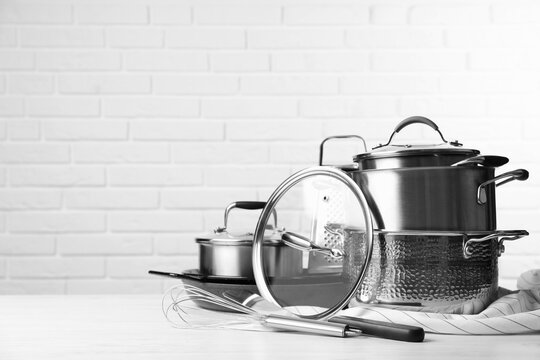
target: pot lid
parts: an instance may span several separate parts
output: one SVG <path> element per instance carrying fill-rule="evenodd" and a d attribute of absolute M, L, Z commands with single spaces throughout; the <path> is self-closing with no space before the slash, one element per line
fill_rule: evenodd
<path fill-rule="evenodd" d="M 260 294 L 269 301 L 298 316 L 316 319 L 327 318 L 343 308 L 355 295 L 365 275 L 371 256 L 373 244 L 373 230 L 371 216 L 368 205 L 363 193 L 353 180 L 342 171 L 330 166 L 319 166 L 303 170 L 291 176 L 278 186 L 267 202 L 260 216 L 255 233 L 253 245 L 253 265 L 255 280 Z M 278 253 L 273 257 L 266 253 L 270 248 L 263 246 L 265 230 L 274 210 L 280 214 L 280 224 L 283 228 L 281 239 L 285 245 L 293 248 L 302 254 L 302 270 L 300 275 L 270 275 L 264 270 L 272 267 L 264 262 L 272 261 L 281 262 L 274 257 L 282 255 Z"/>
<path fill-rule="evenodd" d="M 411 144 L 397 145 L 390 145 L 377 148 L 371 152 L 359 154 L 353 157 L 355 162 L 361 162 L 362 160 L 393 157 L 416 156 L 433 156 L 456 155 L 463 155 L 463 157 L 471 157 L 480 154 L 480 150 L 454 147 L 450 147 L 445 143 L 441 144 L 428 145 L 422 144 L 415 145 Z"/>
<path fill-rule="evenodd" d="M 359 154 L 354 157 L 354 162 L 360 162 L 364 160 L 370 159 L 394 157 L 413 156 L 433 156 L 456 155 L 462 155 L 465 157 L 479 155 L 479 150 L 463 148 L 461 143 L 457 140 L 453 141 L 447 141 L 444 137 L 435 123 L 429 119 L 421 116 L 413 116 L 402 121 L 397 125 L 386 144 L 381 144 L 373 148 L 373 151 Z M 407 126 L 416 123 L 423 124 L 428 126 L 438 133 L 443 143 L 433 144 L 391 144 L 394 136 Z"/>
<path fill-rule="evenodd" d="M 226 230 L 220 233 L 209 234 L 206 236 L 197 237 L 195 241 L 200 244 L 217 245 L 246 246 L 250 246 L 253 244 L 254 234 L 253 232 L 237 233 L 229 233 Z M 264 236 L 264 245 L 275 244 L 277 245 L 282 243 L 281 236 L 281 231 L 278 229 L 266 229 Z"/>
<path fill-rule="evenodd" d="M 255 201 L 239 201 L 230 203 L 226 208 L 224 215 L 224 226 L 216 228 L 213 233 L 203 236 L 197 237 L 196 242 L 200 244 L 231 245 L 252 245 L 254 233 L 250 231 L 229 231 L 227 227 L 230 212 L 234 209 L 255 210 L 263 209 L 266 204 L 265 202 Z M 268 243 L 273 243 L 277 244 L 281 243 L 281 233 L 277 226 L 277 215 L 275 211 L 273 213 L 273 224 L 268 224 L 264 234 L 265 245 Z"/>

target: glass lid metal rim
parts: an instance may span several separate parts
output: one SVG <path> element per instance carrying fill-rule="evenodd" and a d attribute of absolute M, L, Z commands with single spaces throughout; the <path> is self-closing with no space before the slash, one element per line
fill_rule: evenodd
<path fill-rule="evenodd" d="M 261 295 L 267 300 L 280 307 L 282 307 L 269 289 L 263 266 L 263 244 L 265 226 L 276 205 L 287 191 L 306 178 L 319 175 L 328 176 L 339 181 L 348 187 L 355 196 L 359 203 L 363 211 L 366 235 L 365 239 L 366 243 L 366 256 L 361 269 L 354 285 L 342 299 L 333 306 L 320 313 L 312 315 L 307 315 L 295 314 L 301 317 L 315 319 L 326 319 L 338 312 L 346 306 L 356 293 L 365 276 L 371 258 L 373 247 L 373 228 L 371 215 L 367 201 L 363 193 L 354 180 L 340 170 L 330 166 L 317 166 L 302 170 L 292 175 L 279 185 L 274 191 L 268 199 L 265 207 L 262 211 L 258 220 L 254 235 L 252 255 L 253 269 L 256 285 Z"/>

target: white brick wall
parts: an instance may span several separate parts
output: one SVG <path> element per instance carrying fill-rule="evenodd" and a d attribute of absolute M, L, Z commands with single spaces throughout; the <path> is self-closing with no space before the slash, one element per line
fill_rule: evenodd
<path fill-rule="evenodd" d="M 193 238 L 222 224 L 223 208 L 233 200 L 265 200 L 275 186 L 293 172 L 317 163 L 319 143 L 325 136 L 356 133 L 365 137 L 370 147 L 386 140 L 396 123 L 410 115 L 426 115 L 437 122 L 446 136 L 487 153 L 507 155 L 512 161 L 502 170 L 525 167 L 532 173 L 528 182 L 507 184 L 497 192 L 499 228 L 529 230 L 532 236 L 508 244 L 500 263 L 501 284 L 511 288 L 521 271 L 540 267 L 540 179 L 539 126 L 540 102 L 540 7 L 535 1 L 387 0 L 310 1 L 306 0 L 135 0 L 87 1 L 5 0 L 0 2 L 0 293 L 87 293 L 159 292 L 171 282 L 146 275 L 148 268 L 179 271 L 197 267 L 197 247 Z M 328 162 L 349 159 L 358 147 L 343 144 L 328 152 Z M 231 223 L 239 228 L 252 227 L 257 214 L 232 214 Z M 433 136 L 427 128 L 413 127 L 399 136 L 408 139 Z"/>

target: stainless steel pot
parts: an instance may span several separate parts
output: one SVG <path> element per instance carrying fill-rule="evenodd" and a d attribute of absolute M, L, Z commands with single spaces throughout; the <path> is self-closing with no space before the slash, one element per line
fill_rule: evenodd
<path fill-rule="evenodd" d="M 529 234 L 523 230 L 501 231 L 497 230 L 479 231 L 464 229 L 449 231 L 401 230 L 391 231 L 387 229 L 379 230 L 373 228 L 373 211 L 369 205 L 368 188 L 363 190 L 355 179 L 356 174 L 389 174 L 399 178 L 394 172 L 385 169 L 357 171 L 346 173 L 329 166 L 305 169 L 291 176 L 281 184 L 270 197 L 257 225 L 253 257 L 256 281 L 262 295 L 269 300 L 279 304 L 292 304 L 283 300 L 289 295 L 276 290 L 275 285 L 289 280 L 283 278 L 271 281 L 262 268 L 265 262 L 260 246 L 262 236 L 271 218 L 271 211 L 289 208 L 290 200 L 295 198 L 300 219 L 310 220 L 298 222 L 281 235 L 284 243 L 302 253 L 304 273 L 295 280 L 300 284 L 312 279 L 337 278 L 336 298 L 342 299 L 352 290 L 354 299 L 352 305 L 359 303 L 382 303 L 397 306 L 416 307 L 415 310 L 460 313 L 478 313 L 495 298 L 498 287 L 498 258 L 504 250 L 503 242 L 520 238 Z M 489 186 L 498 181 L 504 182 L 510 178 L 492 178 L 493 168 L 476 166 L 472 167 L 449 167 L 425 167 L 423 172 L 412 168 L 397 169 L 416 175 L 442 169 L 449 173 L 439 174 L 443 178 L 475 175 L 480 183 L 471 191 L 472 205 L 489 199 L 493 190 Z M 294 305 L 313 305 L 311 297 L 296 295 Z M 444 211 L 452 197 L 451 192 L 447 198 L 437 198 L 442 202 L 435 211 Z M 461 198 L 467 183 L 459 185 L 459 177 L 449 182 L 458 182 L 457 197 Z M 450 212 L 457 212 L 470 204 L 455 203 Z M 429 192 L 424 183 L 417 192 Z M 390 197 L 395 196 L 399 190 L 398 186 Z M 432 182 L 437 183 L 437 178 L 431 178 Z M 451 184 L 445 184 L 449 188 L 453 188 Z M 476 192 L 476 187 L 483 189 Z"/>
<path fill-rule="evenodd" d="M 374 151 L 361 153 L 354 157 L 355 164 L 337 166 L 349 174 L 361 188 L 367 199 L 373 215 L 376 228 L 390 230 L 469 231 L 497 230 L 496 215 L 495 187 L 513 180 L 527 180 L 528 172 L 521 168 L 495 177 L 495 168 L 509 162 L 507 157 L 488 155 L 480 155 L 478 150 L 462 148 L 462 144 L 457 141 L 447 142 L 435 123 L 425 117 L 415 116 L 406 119 L 398 124 L 386 144 L 377 146 Z M 395 135 L 404 128 L 415 123 L 427 125 L 437 132 L 442 140 L 442 144 L 430 145 L 391 144 Z M 365 146 L 365 142 L 362 138 L 352 135 L 329 137 L 320 144 L 319 165 L 323 164 L 323 146 L 327 140 L 335 138 L 360 138 Z"/>
<path fill-rule="evenodd" d="M 397 306 L 417 307 L 417 310 L 436 312 L 473 314 L 481 311 L 497 298 L 498 286 L 498 258 L 504 251 L 503 242 L 520 238 L 529 234 L 523 230 L 508 231 L 478 232 L 463 233 L 455 232 L 425 232 L 403 231 L 397 232 L 377 231 L 374 235 L 374 247 L 368 271 L 353 303 L 376 303 Z"/>
<path fill-rule="evenodd" d="M 416 307 L 413 310 L 450 313 L 478 313 L 497 298 L 498 286 L 498 258 L 504 251 L 504 242 L 521 238 L 529 234 L 524 230 L 504 230 L 506 231 L 479 232 L 373 231 L 373 248 L 368 268 L 352 304 L 367 303 L 409 307 Z M 365 229 L 350 227 L 339 224 L 326 224 L 329 231 L 340 236 L 342 240 L 337 249 L 323 249 L 324 251 L 339 255 L 342 262 L 342 277 L 356 277 L 359 268 L 368 257 L 367 234 Z M 293 245 L 305 251 L 314 252 L 321 252 L 306 239 L 301 239 Z"/>
<path fill-rule="evenodd" d="M 234 234 L 227 230 L 227 224 L 230 211 L 236 208 L 250 210 L 265 208 L 265 202 L 242 201 L 232 203 L 225 209 L 224 226 L 216 229 L 213 234 L 196 238 L 196 241 L 199 245 L 199 271 L 202 276 L 211 276 L 230 279 L 232 278 L 253 280 L 252 255 L 253 233 Z M 277 229 L 277 217 L 274 211 L 274 228 L 268 228 L 265 233 L 264 243 L 266 258 L 267 273 L 271 276 L 294 276 L 302 272 L 302 256 L 292 248 L 285 245 L 281 239 L 281 231 Z"/>
<path fill-rule="evenodd" d="M 378 229 L 394 230 L 469 231 L 497 230 L 496 213 L 495 187 L 513 180 L 524 180 L 528 178 L 528 172 L 520 168 L 494 177 L 494 168 L 477 166 L 473 167 L 437 167 L 386 169 L 355 171 L 349 173 L 365 194 Z"/>

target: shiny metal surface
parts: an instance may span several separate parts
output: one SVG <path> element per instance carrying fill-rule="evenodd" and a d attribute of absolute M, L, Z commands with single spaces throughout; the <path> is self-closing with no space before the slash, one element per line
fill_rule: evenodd
<path fill-rule="evenodd" d="M 312 242 L 308 239 L 301 235 L 290 232 L 284 232 L 282 235 L 282 240 L 286 245 L 299 250 L 303 251 L 320 253 L 328 256 L 334 259 L 339 260 L 343 258 L 344 254 L 342 250 L 338 248 L 330 248 L 322 247 Z"/>
<path fill-rule="evenodd" d="M 228 277 L 234 278 L 238 277 L 250 279 L 254 279 L 252 263 L 252 242 L 226 243 L 221 243 L 217 241 L 197 241 L 199 244 L 199 269 L 202 275 L 208 275 Z M 302 257 L 301 253 L 281 242 L 264 243 L 265 271 L 270 276 L 296 276 L 302 272 Z"/>
<path fill-rule="evenodd" d="M 490 184 L 494 183 L 496 187 L 497 187 L 514 180 L 522 181 L 527 180 L 529 176 L 529 171 L 522 169 L 518 169 L 513 171 L 507 172 L 496 177 L 488 180 L 479 185 L 477 191 L 477 202 L 480 204 L 484 204 L 487 202 L 486 191 L 486 187 Z M 503 181 L 496 182 L 500 180 Z"/>
<path fill-rule="evenodd" d="M 476 202 L 478 185 L 494 177 L 494 169 L 482 167 L 428 167 L 426 168 L 408 168 L 388 170 L 378 170 L 354 171 L 349 173 L 365 194 L 373 216 L 374 221 L 378 229 L 397 230 L 476 231 L 492 230 L 496 229 L 495 185 L 491 184 L 485 187 L 485 195 L 486 201 L 483 205 Z"/>
<path fill-rule="evenodd" d="M 505 251 L 504 242 L 507 241 L 513 241 L 521 238 L 530 234 L 524 230 L 504 230 L 502 231 L 496 231 L 485 236 L 481 237 L 477 237 L 474 235 L 469 236 L 467 241 L 463 242 L 463 252 L 464 258 L 468 259 L 474 255 L 474 248 L 471 244 L 487 241 L 494 239 L 498 239 L 499 246 L 498 253 L 499 257 Z"/>
<path fill-rule="evenodd" d="M 457 141 L 447 141 L 444 137 L 435 123 L 429 119 L 421 116 L 412 116 L 402 121 L 397 125 L 386 144 L 381 144 L 373 148 L 373 152 L 366 152 L 355 156 L 354 160 L 358 165 L 358 169 L 362 170 L 377 169 L 394 169 L 408 167 L 418 167 L 449 166 L 460 161 L 479 155 L 479 150 L 461 148 L 462 144 Z M 438 133 L 443 143 L 433 144 L 391 144 L 394 136 L 404 128 L 413 124 L 423 124 L 428 126 Z"/>
<path fill-rule="evenodd" d="M 458 162 L 451 165 L 452 166 L 469 166 L 480 165 L 486 167 L 499 167 L 508 163 L 510 161 L 507 157 L 491 155 L 477 155 Z"/>
<path fill-rule="evenodd" d="M 362 154 L 356 156 L 354 161 L 358 163 L 358 170 L 385 169 L 394 169 L 412 167 L 418 168 L 421 167 L 435 167 L 450 166 L 458 162 L 479 155 L 479 150 L 460 149 L 456 152 L 451 149 L 447 150 L 443 149 L 437 150 L 431 149 L 428 151 L 397 151 L 394 153 L 390 153 L 366 156 Z"/>
<path fill-rule="evenodd" d="M 295 318 L 290 316 L 270 315 L 263 318 L 263 325 L 274 328 L 289 331 L 299 331 L 308 333 L 338 337 L 343 337 L 357 335 L 361 332 L 357 331 L 357 332 L 349 330 L 347 325 L 327 322 L 325 321 Z"/>
<path fill-rule="evenodd" d="M 257 201 L 237 201 L 229 204 L 226 208 L 224 214 L 224 227 L 218 227 L 215 231 L 215 233 L 219 233 L 224 232 L 227 228 L 228 224 L 228 220 L 230 212 L 234 209 L 257 210 L 263 209 L 266 204 L 265 202 Z M 277 228 L 277 213 L 275 212 L 273 213 L 274 219 L 274 229 Z"/>
<path fill-rule="evenodd" d="M 324 146 L 326 142 L 330 140 L 341 139 L 356 139 L 361 141 L 363 145 L 364 151 L 367 152 L 367 146 L 365 141 L 363 137 L 356 135 L 337 135 L 335 136 L 331 136 L 324 139 L 321 143 L 319 147 L 319 166 L 323 166 L 324 152 Z"/>
<path fill-rule="evenodd" d="M 498 267 L 499 245 L 497 238 L 469 244 L 472 255 L 466 259 L 463 254 L 463 245 L 472 235 L 453 233 L 426 233 L 375 232 L 373 252 L 368 271 L 356 296 L 357 301 L 365 303 L 377 303 L 418 307 L 422 307 L 432 312 L 461 313 L 469 311 L 479 312 L 496 298 L 498 287 Z M 479 233 L 473 236 L 484 237 L 490 233 Z"/>
<path fill-rule="evenodd" d="M 199 246 L 199 270 L 202 276 L 215 276 L 250 279 L 254 279 L 252 263 L 252 255 L 253 233 L 234 234 L 227 230 L 229 213 L 234 209 L 255 210 L 264 208 L 267 203 L 258 201 L 238 201 L 228 204 L 224 214 L 224 226 L 216 229 L 213 234 L 199 237 L 195 239 Z M 284 245 L 281 239 L 281 233 L 277 228 L 277 213 L 273 211 L 273 225 L 267 228 L 264 238 L 264 246 L 269 248 L 266 252 L 267 261 L 266 262 L 267 270 L 270 274 L 282 276 L 286 275 L 293 276 L 298 274 L 301 270 L 301 255 Z"/>

